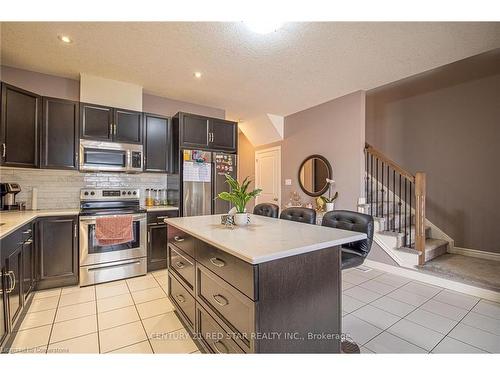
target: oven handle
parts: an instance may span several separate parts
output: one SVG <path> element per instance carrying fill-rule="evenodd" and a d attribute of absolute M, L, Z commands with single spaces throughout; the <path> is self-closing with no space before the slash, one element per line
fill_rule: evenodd
<path fill-rule="evenodd" d="M 107 216 L 105 217 L 114 216 L 112 217 L 120 216 L 124 216 L 122 215 L 102 215 L 100 216 L 80 216 L 80 221 L 86 221 L 84 222 L 91 221 L 95 221 L 97 217 Z M 141 214 L 137 215 L 133 215 L 133 220 L 146 220 L 147 216 L 146 214 Z"/>
<path fill-rule="evenodd" d="M 126 266 L 131 265 L 138 264 L 142 263 L 139 261 L 132 261 L 130 262 L 112 265 L 108 265 L 97 267 L 93 267 L 88 269 L 89 273 L 91 271 L 98 271 L 104 269 L 114 268 Z"/>

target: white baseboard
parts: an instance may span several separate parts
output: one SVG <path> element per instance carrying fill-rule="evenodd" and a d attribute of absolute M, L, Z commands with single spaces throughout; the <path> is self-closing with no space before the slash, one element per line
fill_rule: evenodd
<path fill-rule="evenodd" d="M 435 276 L 415 270 L 394 266 L 383 263 L 370 260 L 364 260 L 364 265 L 387 272 L 427 283 L 432 284 L 459 292 L 472 295 L 481 298 L 496 302 L 500 302 L 500 292 L 496 292 L 491 290 L 469 285 Z"/>
<path fill-rule="evenodd" d="M 500 253 L 496 253 L 477 250 L 465 248 L 458 247 L 454 247 L 448 252 L 455 254 L 486 259 L 497 261 L 500 261 Z"/>

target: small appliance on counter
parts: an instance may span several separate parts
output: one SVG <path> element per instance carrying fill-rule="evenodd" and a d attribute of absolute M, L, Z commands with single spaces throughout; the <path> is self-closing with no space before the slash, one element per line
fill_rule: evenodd
<path fill-rule="evenodd" d="M 15 183 L 0 183 L 1 205 L 1 210 L 20 210 L 20 205 L 16 203 L 16 195 L 21 192 L 20 184 Z"/>

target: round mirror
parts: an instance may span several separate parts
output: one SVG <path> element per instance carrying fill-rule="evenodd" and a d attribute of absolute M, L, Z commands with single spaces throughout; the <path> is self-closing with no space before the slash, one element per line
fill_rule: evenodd
<path fill-rule="evenodd" d="M 299 169 L 299 173 L 298 177 L 300 186 L 307 195 L 315 197 L 324 194 L 328 189 L 328 184 L 326 179 L 332 179 L 332 169 L 330 164 L 327 159 L 320 155 L 311 155 L 303 161 Z"/>

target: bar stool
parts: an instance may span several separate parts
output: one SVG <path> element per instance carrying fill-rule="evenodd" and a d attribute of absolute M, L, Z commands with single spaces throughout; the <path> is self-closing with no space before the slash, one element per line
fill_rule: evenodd
<path fill-rule="evenodd" d="M 303 207 L 291 207 L 282 211 L 280 218 L 281 219 L 311 224 L 316 224 L 316 211 L 312 209 Z"/>
<path fill-rule="evenodd" d="M 275 218 L 278 218 L 279 210 L 279 206 L 271 203 L 260 203 L 262 204 L 258 204 L 254 207 L 253 214 L 263 216 Z"/>

